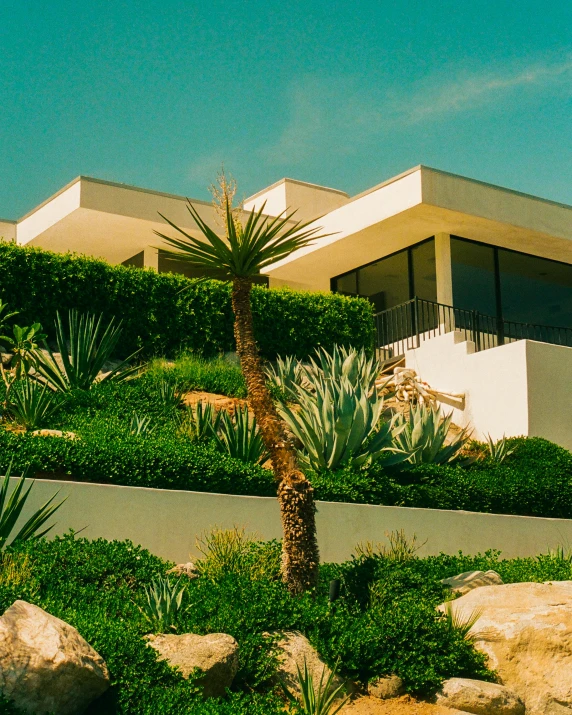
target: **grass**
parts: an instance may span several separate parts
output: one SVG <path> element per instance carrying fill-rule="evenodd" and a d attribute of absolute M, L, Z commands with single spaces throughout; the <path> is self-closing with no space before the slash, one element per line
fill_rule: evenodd
<path fill-rule="evenodd" d="M 151 362 L 148 369 L 148 375 L 153 379 L 159 380 L 164 379 L 175 382 L 179 388 L 188 391 L 197 390 L 226 395 L 230 397 L 245 398 L 247 393 L 245 383 L 240 368 L 237 363 L 223 357 L 208 359 L 190 353 L 179 356 L 175 361 L 167 361 L 163 359 L 156 359 Z"/>

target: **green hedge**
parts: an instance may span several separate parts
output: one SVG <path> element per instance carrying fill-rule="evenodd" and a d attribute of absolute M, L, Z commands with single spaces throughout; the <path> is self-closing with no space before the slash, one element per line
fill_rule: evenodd
<path fill-rule="evenodd" d="M 229 284 L 215 280 L 203 281 L 191 280 L 182 276 L 108 264 L 102 261 L 70 254 L 60 254 L 0 242 L 0 297 L 22 313 L 18 322 L 25 325 L 39 320 L 52 338 L 55 312 L 72 308 L 121 317 L 125 323 L 119 352 L 124 356 L 142 347 L 145 355 L 171 355 L 185 348 L 208 356 L 234 349 L 233 324 Z M 267 289 L 256 286 L 253 291 L 253 309 L 256 333 L 263 356 L 273 358 L 277 355 L 307 356 L 321 345 L 329 349 L 334 343 L 371 348 L 373 332 L 372 306 L 367 300 L 332 294 L 300 292 L 287 289 Z"/>

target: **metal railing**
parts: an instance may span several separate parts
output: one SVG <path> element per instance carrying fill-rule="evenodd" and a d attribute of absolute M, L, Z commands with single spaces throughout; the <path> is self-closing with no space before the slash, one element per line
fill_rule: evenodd
<path fill-rule="evenodd" d="M 473 341 L 477 352 L 518 340 L 525 339 L 572 347 L 572 328 L 550 326 L 516 322 L 488 315 L 472 310 L 468 310 L 417 298 L 376 314 L 375 313 L 376 345 L 385 358 L 397 357 L 404 354 L 406 350 L 417 348 L 425 340 L 454 331 L 460 332 L 463 339 Z"/>

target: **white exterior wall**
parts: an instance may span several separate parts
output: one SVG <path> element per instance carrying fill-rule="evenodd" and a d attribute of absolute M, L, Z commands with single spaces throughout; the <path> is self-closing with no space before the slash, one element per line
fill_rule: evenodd
<path fill-rule="evenodd" d="M 419 348 L 406 352 L 406 365 L 416 370 L 417 374 L 435 390 L 465 394 L 465 401 L 443 398 L 444 411 L 453 411 L 453 421 L 460 426 L 472 426 L 474 438 L 482 439 L 489 434 L 496 440 L 506 436 L 538 436 L 546 438 L 572 450 L 572 348 L 524 340 L 475 353 L 473 342 L 462 341 L 461 334 L 452 332 L 426 341 Z"/>
<path fill-rule="evenodd" d="M 16 223 L 11 221 L 5 221 L 0 219 L 0 241 L 16 241 Z"/>

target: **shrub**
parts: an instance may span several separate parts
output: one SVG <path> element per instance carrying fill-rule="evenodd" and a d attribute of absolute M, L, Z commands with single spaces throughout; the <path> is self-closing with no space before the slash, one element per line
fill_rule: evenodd
<path fill-rule="evenodd" d="M 164 379 L 176 384 L 180 389 L 189 390 L 199 390 L 239 398 L 245 398 L 247 394 L 246 384 L 239 366 L 221 358 L 215 359 L 206 359 L 200 356 L 191 354 L 183 354 L 171 363 L 162 359 L 156 359 L 149 365 L 148 374 L 152 379 Z"/>
<path fill-rule="evenodd" d="M 185 348 L 207 356 L 234 350 L 233 323 L 229 284 L 213 280 L 203 281 L 191 280 L 182 276 L 108 264 L 95 259 L 68 254 L 64 255 L 8 243 L 0 243 L 0 268 L 3 278 L 0 288 L 0 298 L 6 298 L 12 307 L 20 311 L 20 319 L 32 323 L 39 320 L 52 338 L 56 311 L 75 310 L 125 319 L 118 351 L 123 358 L 142 347 L 145 355 L 172 355 Z M 371 349 L 373 334 L 372 306 L 367 300 L 323 293 L 296 292 L 288 289 L 270 290 L 255 286 L 252 298 L 255 327 L 262 355 L 270 360 L 278 354 L 305 357 L 318 346 L 329 348 L 336 343 Z"/>

